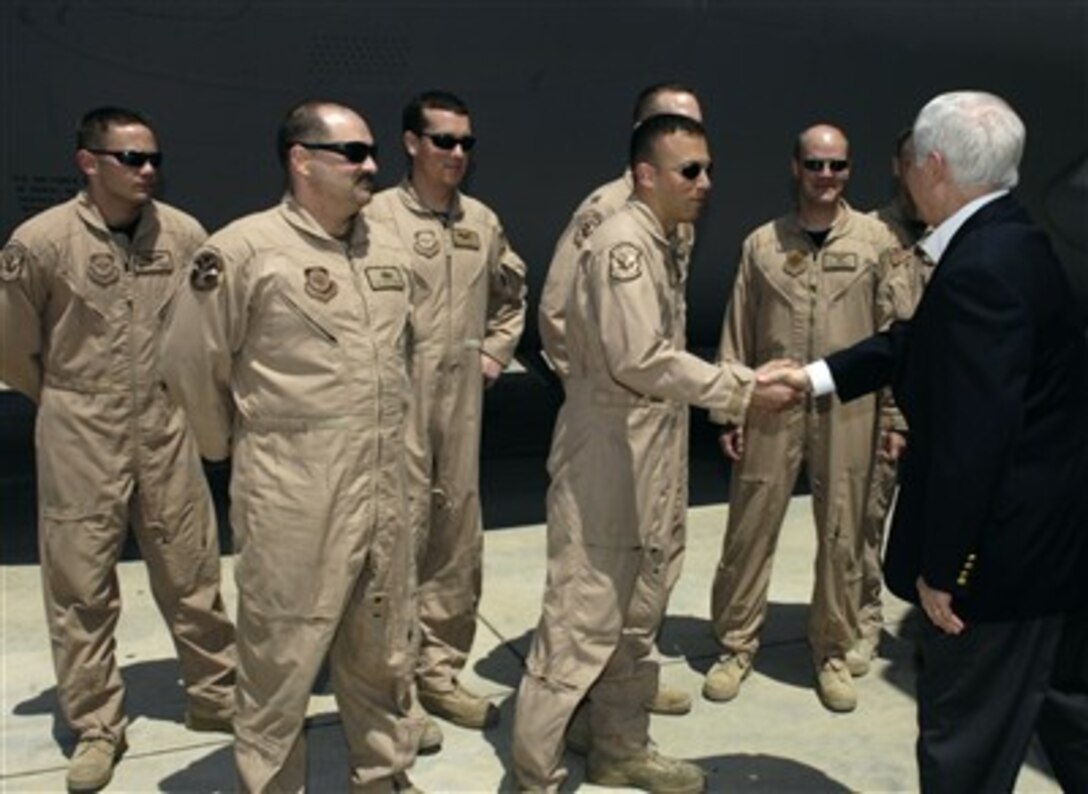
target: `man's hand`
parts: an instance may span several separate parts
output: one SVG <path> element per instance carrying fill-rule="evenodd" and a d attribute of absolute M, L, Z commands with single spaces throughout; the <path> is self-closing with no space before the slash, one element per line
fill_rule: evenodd
<path fill-rule="evenodd" d="M 802 395 L 806 394 L 811 391 L 812 386 L 804 367 L 790 360 L 777 359 L 767 363 L 756 370 L 757 378 L 757 383 L 768 385 L 785 385 Z"/>
<path fill-rule="evenodd" d="M 788 359 L 775 359 L 764 364 L 756 370 L 757 378 L 751 401 L 751 408 L 771 412 L 779 412 L 799 403 L 810 388 L 808 377 L 797 363 Z"/>
<path fill-rule="evenodd" d="M 895 462 L 899 460 L 908 443 L 906 435 L 896 430 L 886 430 L 881 432 L 880 441 L 878 451 L 878 456 L 881 460 L 889 462 Z"/>
<path fill-rule="evenodd" d="M 725 457 L 735 462 L 740 460 L 743 454 L 744 448 L 744 430 L 742 426 L 733 426 L 723 431 L 719 437 L 719 443 Z"/>
<path fill-rule="evenodd" d="M 490 388 L 498 379 L 504 370 L 504 366 L 500 362 L 484 353 L 480 353 L 481 369 L 483 375 L 485 388 Z"/>
<path fill-rule="evenodd" d="M 916 585 L 920 598 L 921 606 L 933 624 L 946 633 L 956 635 L 964 630 L 965 624 L 953 611 L 951 607 L 952 598 L 950 593 L 933 589 L 919 576 L 916 581 Z"/>

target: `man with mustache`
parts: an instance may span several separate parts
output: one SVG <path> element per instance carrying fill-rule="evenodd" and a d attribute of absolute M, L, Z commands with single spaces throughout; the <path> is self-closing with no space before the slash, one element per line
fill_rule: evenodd
<path fill-rule="evenodd" d="M 184 282 L 186 261 L 207 236 L 195 219 L 153 198 L 163 154 L 148 118 L 124 108 L 104 107 L 87 112 L 78 126 L 75 159 L 86 183 L 79 195 L 34 217 L 16 229 L 0 257 L 0 379 L 37 402 L 36 451 L 41 571 L 61 712 L 78 739 L 66 777 L 69 790 L 98 790 L 110 781 L 115 763 L 125 749 L 124 686 L 114 654 L 114 630 L 122 607 L 116 568 L 130 523 L 147 565 L 152 592 L 174 640 L 187 697 L 186 724 L 192 729 L 230 732 L 233 709 L 234 635 L 220 595 L 220 565 L 214 508 L 193 438 L 182 411 L 161 391 L 157 372 L 163 321 Z"/>
<path fill-rule="evenodd" d="M 414 759 L 419 724 L 408 716 L 415 647 L 411 533 L 408 527 L 404 480 L 404 430 L 410 393 L 407 365 L 411 286 L 407 253 L 397 239 L 362 217 L 377 171 L 375 142 L 364 118 L 343 105 L 312 100 L 290 110 L 278 131 L 277 150 L 287 178 L 287 192 L 279 206 L 238 220 L 212 236 L 193 258 L 189 283 L 166 337 L 165 372 L 170 390 L 188 410 L 202 454 L 211 460 L 232 456 L 232 525 L 235 532 L 239 662 L 235 758 L 242 791 L 300 791 L 306 786 L 304 723 L 311 688 L 326 655 L 349 749 L 351 791 L 388 792 L 411 787 L 404 772 Z"/>
<path fill-rule="evenodd" d="M 416 673 L 419 700 L 427 711 L 467 728 L 486 728 L 498 721 L 498 709 L 491 701 L 468 690 L 459 679 L 474 640 L 482 582 L 483 531 L 479 498 L 479 453 L 484 386 L 493 384 L 511 360 L 524 326 L 526 266 L 508 243 L 498 216 L 481 202 L 461 192 L 475 142 L 468 109 L 462 99 L 446 91 L 427 91 L 412 99 L 403 111 L 402 141 L 410 161 L 410 173 L 398 186 L 379 193 L 365 214 L 393 232 L 412 253 L 413 291 L 413 399 L 407 434 L 410 515 L 416 549 L 421 639 L 420 658 Z M 437 750 L 443 738 L 437 724 L 428 718 L 421 741 L 421 751 Z"/>

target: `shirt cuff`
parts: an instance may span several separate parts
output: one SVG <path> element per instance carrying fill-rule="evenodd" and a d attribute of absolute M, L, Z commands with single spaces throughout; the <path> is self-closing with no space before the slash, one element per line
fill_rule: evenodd
<path fill-rule="evenodd" d="M 834 393 L 837 389 L 830 369 L 825 360 L 821 359 L 810 363 L 804 368 L 812 386 L 812 393 L 814 397 L 819 397 Z"/>

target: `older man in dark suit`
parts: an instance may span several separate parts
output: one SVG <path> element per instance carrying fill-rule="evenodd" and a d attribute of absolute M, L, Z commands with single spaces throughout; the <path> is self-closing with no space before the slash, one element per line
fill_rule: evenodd
<path fill-rule="evenodd" d="M 1025 135 L 1024 124 L 1001 98 L 977 91 L 938 95 L 921 110 L 914 127 L 915 158 L 903 176 L 921 218 L 935 228 L 922 245 L 937 267 L 913 319 L 809 366 L 778 376 L 819 394 L 834 391 L 846 401 L 890 383 L 911 430 L 885 564 L 886 583 L 894 593 L 920 605 L 929 619 L 920 642 L 923 662 L 918 679 L 919 722 L 918 761 L 923 791 L 1008 791 L 1013 786 L 1040 712 L 1067 716 L 1066 724 L 1084 725 L 1084 698 L 1061 698 L 1061 679 L 1051 679 L 1067 615 L 1083 608 L 1088 588 L 1088 346 L 1067 279 L 1044 236 L 1008 192 L 1016 184 Z M 1066 785 L 1076 784 L 1060 770 L 1084 768 L 1084 736 L 1053 742 L 1044 730 L 1043 741 Z"/>

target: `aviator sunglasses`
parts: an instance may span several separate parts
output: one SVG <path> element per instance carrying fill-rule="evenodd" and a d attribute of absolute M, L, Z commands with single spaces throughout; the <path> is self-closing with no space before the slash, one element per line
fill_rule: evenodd
<path fill-rule="evenodd" d="M 685 179 L 691 181 L 697 180 L 701 173 L 705 172 L 709 179 L 713 169 L 713 163 L 708 163 L 704 164 L 697 162 L 691 162 L 677 169 L 679 174 Z"/>
<path fill-rule="evenodd" d="M 378 148 L 377 144 L 358 141 L 321 143 L 313 142 L 294 141 L 290 145 L 297 145 L 309 150 L 330 151 L 341 155 L 348 161 L 355 164 L 364 163 L 369 157 L 376 160 Z"/>
<path fill-rule="evenodd" d="M 117 162 L 126 167 L 139 168 L 143 167 L 145 163 L 150 163 L 152 167 L 157 168 L 161 167 L 163 156 L 161 152 L 144 152 L 132 150 L 122 150 L 88 149 L 87 151 L 97 155 L 107 155 L 113 157 Z"/>
<path fill-rule="evenodd" d="M 471 135 L 460 137 L 447 133 L 433 133 L 423 132 L 421 135 L 431 140 L 435 147 L 442 150 L 453 151 L 459 144 L 463 151 L 467 153 L 473 149 L 477 141 L 475 137 Z"/>
<path fill-rule="evenodd" d="M 849 161 L 846 159 L 830 159 L 808 158 L 801 161 L 805 170 L 816 173 L 822 172 L 825 166 L 833 173 L 839 173 L 849 168 Z"/>

